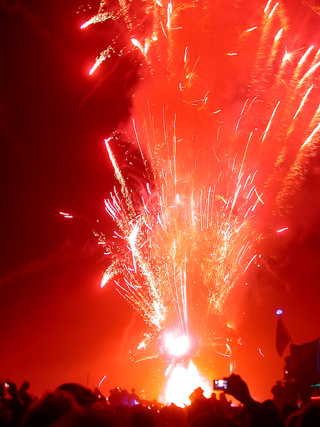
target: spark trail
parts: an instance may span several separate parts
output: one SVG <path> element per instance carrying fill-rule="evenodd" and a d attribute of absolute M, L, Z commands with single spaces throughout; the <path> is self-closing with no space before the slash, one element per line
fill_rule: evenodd
<path fill-rule="evenodd" d="M 83 29 L 93 24 L 100 25 L 111 19 L 120 23 L 123 42 L 121 49 L 115 50 L 117 34 L 107 49 L 100 54 L 90 70 L 91 74 L 106 61 L 110 52 L 121 57 L 135 52 L 141 63 L 142 84 L 136 92 L 132 120 L 125 130 L 137 146 L 144 166 L 143 179 L 138 190 L 130 187 L 130 181 L 123 174 L 117 161 L 116 148 L 123 136 L 116 134 L 106 140 L 106 145 L 119 185 L 105 202 L 107 212 L 116 223 L 115 238 L 110 245 L 100 236 L 111 262 L 104 274 L 102 287 L 113 280 L 120 294 L 127 299 L 140 314 L 156 335 L 165 329 L 173 327 L 188 335 L 190 327 L 198 337 L 206 337 L 210 316 L 221 314 L 230 291 L 257 259 L 257 244 L 268 234 L 277 233 L 277 217 L 290 208 L 292 197 L 298 190 L 318 149 L 320 129 L 319 96 L 320 37 L 313 37 L 312 46 L 307 43 L 306 22 L 298 29 L 293 27 L 284 3 L 271 0 L 262 6 L 255 1 L 244 2 L 176 1 L 118 1 L 110 11 L 106 2 L 101 2 L 97 14 L 82 25 Z"/>

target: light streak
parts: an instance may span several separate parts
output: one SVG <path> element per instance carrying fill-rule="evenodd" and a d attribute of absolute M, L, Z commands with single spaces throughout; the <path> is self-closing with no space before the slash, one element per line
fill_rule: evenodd
<path fill-rule="evenodd" d="M 101 65 L 103 61 L 105 61 L 107 57 L 108 52 L 107 50 L 102 52 L 101 52 L 99 57 L 97 58 L 95 63 L 89 71 L 89 74 L 92 75 L 100 65 Z"/>
<path fill-rule="evenodd" d="M 302 85 L 305 80 L 320 66 L 320 61 L 318 62 L 309 69 L 304 76 L 300 81 L 300 85 Z"/>
<path fill-rule="evenodd" d="M 83 29 L 84 29 L 93 24 L 101 23 L 107 20 L 108 19 L 114 19 L 116 18 L 114 14 L 112 13 L 99 13 L 87 21 L 83 24 L 82 24 L 80 28 Z"/>
<path fill-rule="evenodd" d="M 100 381 L 98 385 L 98 389 L 99 387 L 100 389 L 101 385 L 105 379 L 106 379 L 107 375 L 104 375 L 104 376 Z"/>
<path fill-rule="evenodd" d="M 289 229 L 287 228 L 289 227 L 285 227 L 276 231 L 278 232 L 276 233 L 281 233 Z"/>
<path fill-rule="evenodd" d="M 186 62 L 187 58 L 187 52 L 188 46 L 185 47 L 184 58 L 184 64 Z"/>
<path fill-rule="evenodd" d="M 299 66 L 304 63 L 311 52 L 313 50 L 314 46 L 310 46 L 305 53 L 301 58 L 298 64 L 298 66 Z"/>
<path fill-rule="evenodd" d="M 279 4 L 279 2 L 277 2 L 273 8 L 268 16 L 268 19 L 270 19 L 274 14 Z"/>
<path fill-rule="evenodd" d="M 272 2 L 272 0 L 268 0 L 268 1 L 265 7 L 264 12 L 265 13 L 268 11 L 269 7 Z"/>
<path fill-rule="evenodd" d="M 311 91 L 314 86 L 313 83 L 309 88 L 302 100 L 297 111 L 296 112 L 293 118 L 294 121 L 301 110 L 303 106 L 304 105 L 307 98 Z"/>
<path fill-rule="evenodd" d="M 306 145 L 308 145 L 312 140 L 316 134 L 320 129 L 320 122 L 315 128 L 310 135 L 305 141 L 302 145 L 300 149 L 300 151 L 304 149 Z"/>
<path fill-rule="evenodd" d="M 281 28 L 275 37 L 275 39 L 273 40 L 278 41 L 280 39 L 283 32 L 283 27 L 282 30 Z"/>
<path fill-rule="evenodd" d="M 74 216 L 68 213 L 63 212 L 59 212 L 59 214 L 64 216 L 64 218 L 70 219 L 74 218 L 72 217 Z"/>
<path fill-rule="evenodd" d="M 272 113 L 271 117 L 269 121 L 266 129 L 263 135 L 262 141 L 263 143 L 269 130 L 273 119 L 277 109 L 278 109 L 279 104 L 280 106 L 280 101 L 278 101 L 278 102 Z"/>

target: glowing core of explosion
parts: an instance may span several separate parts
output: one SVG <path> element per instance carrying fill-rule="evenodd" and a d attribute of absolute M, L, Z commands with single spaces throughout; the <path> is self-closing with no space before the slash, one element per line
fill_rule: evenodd
<path fill-rule="evenodd" d="M 182 356 L 186 354 L 190 348 L 190 342 L 189 338 L 185 335 L 176 336 L 172 333 L 168 333 L 165 338 L 165 346 L 169 353 L 173 356 L 178 356 L 176 357 Z"/>
<path fill-rule="evenodd" d="M 181 407 L 185 405 L 189 405 L 190 401 L 189 397 L 196 388 L 200 387 L 203 389 L 205 397 L 210 397 L 212 392 L 212 385 L 210 380 L 201 375 L 194 363 L 191 359 L 188 364 L 187 368 L 182 365 L 176 365 L 170 369 L 170 370 L 165 388 L 165 394 L 164 399 L 166 403 L 173 403 Z"/>

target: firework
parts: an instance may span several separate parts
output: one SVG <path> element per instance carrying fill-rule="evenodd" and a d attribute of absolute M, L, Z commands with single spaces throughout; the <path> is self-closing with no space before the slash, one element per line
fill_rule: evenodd
<path fill-rule="evenodd" d="M 277 218 L 289 209 L 293 196 L 298 189 L 318 148 L 320 126 L 319 93 L 320 46 L 314 37 L 311 45 L 307 44 L 306 22 L 300 33 L 293 27 L 284 4 L 270 0 L 262 7 L 252 0 L 242 5 L 234 2 L 175 1 L 119 1 L 116 8 L 109 10 L 106 2 L 101 2 L 97 15 L 86 22 L 84 27 L 111 19 L 120 22 L 123 41 L 122 49 L 115 49 L 116 37 L 98 57 L 90 72 L 96 70 L 112 53 L 121 57 L 135 52 L 140 59 L 142 84 L 136 92 L 132 120 L 126 127 L 126 132 L 137 147 L 136 153 L 143 165 L 143 179 L 136 188 L 123 174 L 114 151 L 124 137 L 117 133 L 106 140 L 106 147 L 119 185 L 105 202 L 107 212 L 115 221 L 115 238 L 111 243 L 103 242 L 111 262 L 102 279 L 102 286 L 113 281 L 121 295 L 125 297 L 142 316 L 153 332 L 151 338 L 170 328 L 178 336 L 188 337 L 191 331 L 200 339 L 206 339 L 210 317 L 220 315 L 230 292 L 259 257 L 256 244 L 268 235 L 288 229 L 277 225 Z"/>

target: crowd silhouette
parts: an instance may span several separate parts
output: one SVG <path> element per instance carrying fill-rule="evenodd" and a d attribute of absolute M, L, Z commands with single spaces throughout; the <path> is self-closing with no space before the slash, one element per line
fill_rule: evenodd
<path fill-rule="evenodd" d="M 40 398 L 32 396 L 29 392 L 30 384 L 26 381 L 18 388 L 14 382 L 0 382 L 0 427 L 82 427 L 86 426 L 99 427 L 234 427 L 248 426 L 257 427 L 320 427 L 320 400 L 309 397 L 303 402 L 298 393 L 294 394 L 279 380 L 272 389 L 273 398 L 260 403 L 251 397 L 247 383 L 238 375 L 232 374 L 227 380 L 227 390 L 217 395 L 214 391 L 209 399 L 203 395 L 203 390 L 198 386 L 190 396 L 190 404 L 182 408 L 173 404 L 163 405 L 155 401 L 141 400 L 133 388 L 130 392 L 118 387 L 110 390 L 109 396 L 105 397 L 98 388 L 92 390 L 79 384 L 71 383 L 62 384 L 55 391 L 48 391 Z M 236 399 L 237 404 L 232 404 L 232 397 Z"/>

